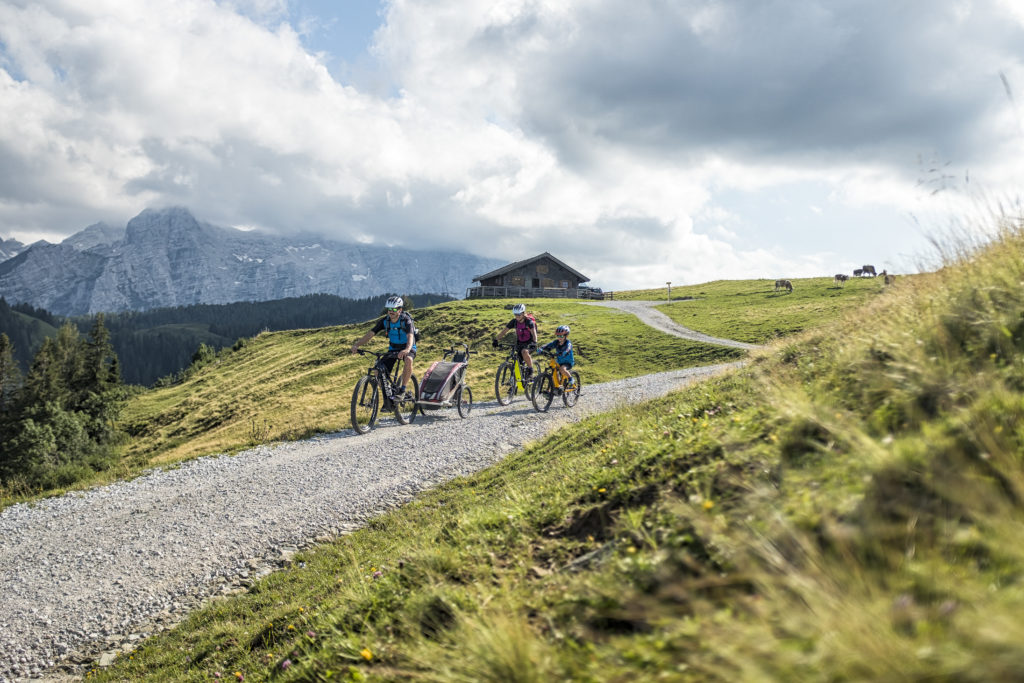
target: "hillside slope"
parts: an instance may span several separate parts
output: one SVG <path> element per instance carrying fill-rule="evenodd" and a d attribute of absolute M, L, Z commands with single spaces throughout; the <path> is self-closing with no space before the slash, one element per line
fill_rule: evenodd
<path fill-rule="evenodd" d="M 1021 529 L 1024 522 L 1024 264 L 1021 225 L 992 246 L 935 274 L 904 281 L 843 322 L 779 345 L 742 371 L 660 400 L 585 420 L 511 456 L 489 470 L 441 488 L 341 539 L 299 556 L 299 566 L 261 581 L 246 595 L 215 603 L 100 676 L 101 681 L 142 678 L 201 680 L 215 673 L 271 680 L 887 680 L 1015 680 L 1024 669 Z"/>

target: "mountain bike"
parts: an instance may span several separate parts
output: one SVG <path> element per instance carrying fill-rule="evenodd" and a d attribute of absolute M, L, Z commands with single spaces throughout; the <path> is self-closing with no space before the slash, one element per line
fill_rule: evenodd
<path fill-rule="evenodd" d="M 495 341 L 491 344 L 496 348 L 505 347 L 509 349 L 508 355 L 498 368 L 495 377 L 494 389 L 497 400 L 500 405 L 505 406 L 510 404 L 520 389 L 529 400 L 532 396 L 532 383 L 529 378 L 524 378 L 521 356 L 514 343 L 500 343 Z M 535 345 L 530 345 L 531 350 L 535 348 Z"/>
<path fill-rule="evenodd" d="M 535 409 L 539 412 L 546 412 L 549 408 L 555 395 L 560 395 L 565 406 L 572 407 L 577 403 L 581 390 L 581 381 L 579 373 L 574 370 L 570 372 L 571 382 L 566 385 L 554 353 L 540 349 L 539 352 L 548 358 L 548 367 L 541 371 L 534 380 L 531 401 Z"/>
<path fill-rule="evenodd" d="M 400 397 L 395 396 L 395 390 L 399 386 L 403 364 L 400 359 L 395 363 L 390 374 L 384 361 L 390 358 L 397 358 L 397 352 L 378 352 L 359 348 L 357 353 L 375 355 L 375 362 L 357 382 L 352 395 L 351 406 L 351 417 L 353 429 L 359 434 L 364 434 L 370 431 L 376 423 L 381 408 L 393 412 L 397 421 L 403 425 L 412 422 L 415 418 L 419 388 L 415 375 L 410 377 L 410 382 L 404 395 Z"/>

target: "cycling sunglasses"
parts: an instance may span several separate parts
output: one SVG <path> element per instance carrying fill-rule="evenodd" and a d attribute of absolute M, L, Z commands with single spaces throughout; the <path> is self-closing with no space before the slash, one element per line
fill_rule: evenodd
<path fill-rule="evenodd" d="M 567 337 L 569 335 L 564 333 L 562 334 L 560 334 L 556 333 L 556 337 L 561 338 Z"/>
<path fill-rule="evenodd" d="M 393 307 L 388 307 L 386 310 L 389 312 L 398 312 L 400 309 L 401 308 Z"/>

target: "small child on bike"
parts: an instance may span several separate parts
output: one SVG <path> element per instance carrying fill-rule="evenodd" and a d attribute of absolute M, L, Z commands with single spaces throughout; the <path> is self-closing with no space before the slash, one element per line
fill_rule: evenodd
<path fill-rule="evenodd" d="M 572 342 L 568 339 L 571 328 L 567 325 L 560 325 L 556 330 L 556 339 L 542 347 L 542 350 L 553 352 L 562 377 L 566 387 L 572 388 L 574 381 L 570 372 L 575 363 Z"/>
<path fill-rule="evenodd" d="M 533 317 L 527 314 L 525 304 L 519 303 L 514 306 L 512 310 L 514 318 L 503 326 L 499 325 L 492 334 L 497 340 L 505 336 L 511 328 L 516 330 L 516 349 L 527 366 L 526 377 L 532 376 L 534 369 L 533 360 L 529 352 L 529 348 L 537 343 L 537 327 Z"/>

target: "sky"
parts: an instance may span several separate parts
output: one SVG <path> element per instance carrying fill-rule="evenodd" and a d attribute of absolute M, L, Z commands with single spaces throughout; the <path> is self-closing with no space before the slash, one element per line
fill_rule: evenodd
<path fill-rule="evenodd" d="M 608 290 L 726 279 L 829 276 L 871 264 L 898 274 L 934 267 L 932 243 L 954 225 L 984 232 L 992 211 L 1017 206 L 1024 172 L 1024 3 L 1015 0 L 274 0 L 0 0 L 0 238 L 57 241 L 97 221 L 121 226 L 144 209 L 184 205 L 201 221 L 280 234 L 311 233 L 346 241 L 465 251 L 510 262 L 548 251 Z"/>

